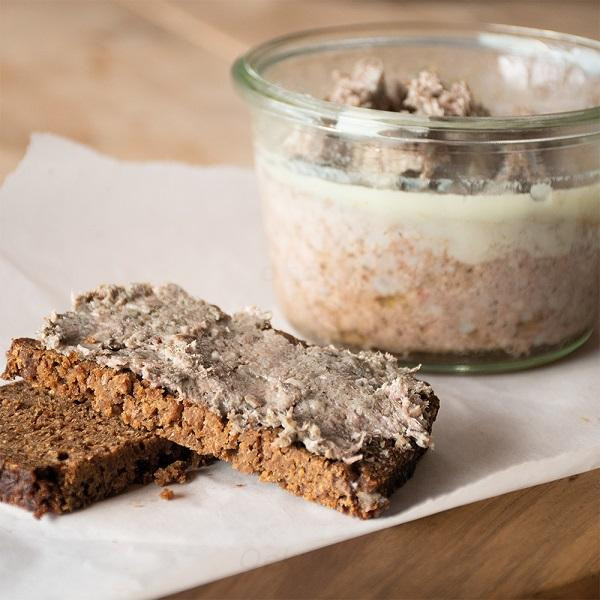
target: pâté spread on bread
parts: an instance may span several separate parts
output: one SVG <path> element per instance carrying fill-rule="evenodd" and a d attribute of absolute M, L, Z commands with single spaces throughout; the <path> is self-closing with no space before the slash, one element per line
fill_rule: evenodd
<path fill-rule="evenodd" d="M 251 309 L 231 315 L 173 285 L 153 287 L 145 283 L 128 286 L 103 286 L 76 299 L 72 311 L 49 316 L 38 340 L 16 339 L 8 355 L 7 377 L 21 376 L 35 384 L 75 398 L 87 399 L 101 413 L 118 415 L 130 426 L 146 429 L 197 452 L 230 461 L 240 470 L 253 472 L 297 494 L 362 518 L 374 516 L 387 506 L 390 493 L 410 476 L 418 459 L 431 444 L 431 429 L 440 403 L 429 385 L 415 378 L 411 370 L 399 366 L 394 357 L 378 352 L 360 352 L 310 345 L 271 327 L 268 316 Z"/>

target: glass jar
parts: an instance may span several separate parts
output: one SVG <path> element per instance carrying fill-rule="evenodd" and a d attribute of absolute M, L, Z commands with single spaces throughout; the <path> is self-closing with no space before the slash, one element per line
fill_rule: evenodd
<path fill-rule="evenodd" d="M 567 35 L 515 27 L 489 26 L 478 29 L 427 24 L 392 24 L 318 30 L 282 37 L 251 50 L 233 65 L 234 80 L 251 107 L 256 161 L 277 297 L 289 322 L 302 334 L 316 342 L 389 351 L 412 365 L 419 362 L 430 371 L 501 371 L 538 365 L 566 355 L 587 341 L 598 320 L 600 247 L 600 42 Z M 386 75 L 406 82 L 424 68 L 432 68 L 446 81 L 464 80 L 494 117 L 431 117 L 340 105 L 323 100 L 332 88 L 332 70 L 348 71 L 363 56 L 382 61 Z"/>

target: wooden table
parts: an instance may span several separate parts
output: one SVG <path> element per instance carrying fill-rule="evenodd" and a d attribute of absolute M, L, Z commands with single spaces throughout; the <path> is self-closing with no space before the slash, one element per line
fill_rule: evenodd
<path fill-rule="evenodd" d="M 600 4 L 595 0 L 557 1 L 408 1 L 404 2 L 289 0 L 77 0 L 0 0 L 0 180 L 18 164 L 32 131 L 50 131 L 84 142 L 102 151 L 122 158 L 179 160 L 192 163 L 252 163 L 248 114 L 230 86 L 228 68 L 234 57 L 254 43 L 291 30 L 351 22 L 425 19 L 502 22 L 554 29 L 594 37 L 600 35 Z M 600 598 L 600 470 L 473 504 L 359 538 L 226 579 L 177 595 L 172 598 L 502 598 Z"/>

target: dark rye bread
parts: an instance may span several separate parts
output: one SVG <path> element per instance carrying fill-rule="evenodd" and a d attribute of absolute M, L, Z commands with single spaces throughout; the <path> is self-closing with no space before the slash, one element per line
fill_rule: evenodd
<path fill-rule="evenodd" d="M 150 433 L 135 430 L 124 425 L 116 419 L 107 419 L 95 413 L 87 403 L 78 404 L 69 399 L 34 388 L 26 381 L 0 386 L 0 501 L 16 505 L 33 512 L 38 517 L 48 512 L 57 513 L 70 512 L 123 491 L 131 484 L 150 482 L 155 471 L 176 461 L 189 459 L 192 454 L 189 450 Z"/>
<path fill-rule="evenodd" d="M 349 464 L 340 460 L 332 460 L 311 452 L 297 442 L 285 447 L 277 446 L 278 430 L 266 427 L 240 429 L 227 419 L 219 416 L 199 403 L 194 403 L 155 387 L 130 371 L 100 366 L 73 353 L 66 355 L 45 348 L 36 340 L 23 338 L 14 340 L 7 356 L 7 366 L 3 377 L 11 379 L 19 376 L 36 385 L 73 399 L 89 401 L 94 409 L 104 415 L 119 415 L 122 421 L 136 429 L 152 431 L 203 455 L 211 455 L 227 461 L 242 472 L 258 474 L 261 480 L 276 483 L 294 494 L 363 519 L 376 516 L 389 505 L 389 495 L 410 478 L 425 449 L 411 440 L 408 446 L 396 447 L 393 440 L 377 439 L 362 449 L 362 459 Z M 433 423 L 439 407 L 438 399 L 434 395 L 426 405 L 424 417 L 429 424 Z"/>

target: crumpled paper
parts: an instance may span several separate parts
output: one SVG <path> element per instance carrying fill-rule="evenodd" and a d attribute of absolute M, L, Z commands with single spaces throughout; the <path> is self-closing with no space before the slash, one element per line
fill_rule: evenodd
<path fill-rule="evenodd" d="M 597 335 L 584 348 L 557 364 L 513 374 L 482 376 L 427 376 L 442 401 L 434 432 L 436 449 L 427 453 L 411 481 L 394 495 L 391 510 L 383 517 L 365 523 L 302 500 L 220 463 L 202 472 L 189 485 L 173 486 L 180 498 L 165 503 L 155 485 L 141 487 L 72 515 L 35 520 L 27 511 L 0 504 L 0 596 L 6 598 L 148 598 L 174 592 L 330 544 L 481 499 L 600 467 L 600 346 Z M 286 327 L 273 299 L 255 180 L 251 170 L 224 166 L 201 168 L 172 163 L 120 162 L 53 135 L 35 134 L 25 158 L 0 189 L 0 351 L 5 352 L 12 337 L 35 334 L 47 312 L 69 308 L 71 292 L 87 291 L 102 282 L 173 281 L 229 311 L 253 304 L 273 311 L 275 326 Z"/>

